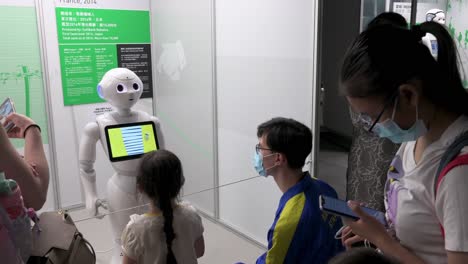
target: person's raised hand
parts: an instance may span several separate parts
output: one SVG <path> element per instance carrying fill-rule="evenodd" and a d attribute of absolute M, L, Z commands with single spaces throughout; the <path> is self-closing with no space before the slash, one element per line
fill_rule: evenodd
<path fill-rule="evenodd" d="M 25 136 L 25 131 L 29 129 L 39 129 L 31 126 L 37 126 L 33 120 L 28 117 L 21 114 L 16 113 L 12 113 L 6 117 L 5 123 L 13 122 L 14 126 L 14 127 L 7 132 L 9 137 L 12 138 L 24 138 Z"/>

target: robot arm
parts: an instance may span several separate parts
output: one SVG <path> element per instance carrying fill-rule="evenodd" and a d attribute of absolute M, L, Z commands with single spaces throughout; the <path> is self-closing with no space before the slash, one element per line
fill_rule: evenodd
<path fill-rule="evenodd" d="M 86 125 L 80 142 L 79 151 L 80 174 L 80 178 L 84 189 L 85 197 L 86 207 L 91 215 L 96 216 L 98 213 L 99 200 L 98 199 L 96 184 L 96 173 L 94 169 L 94 163 L 96 159 L 96 144 L 99 139 L 99 126 L 95 121 Z"/>
<path fill-rule="evenodd" d="M 158 118 L 153 116 L 152 115 L 151 119 L 155 124 L 156 131 L 158 139 L 159 146 L 161 149 L 165 149 L 166 148 L 165 143 L 164 135 L 163 135 L 160 122 Z"/>

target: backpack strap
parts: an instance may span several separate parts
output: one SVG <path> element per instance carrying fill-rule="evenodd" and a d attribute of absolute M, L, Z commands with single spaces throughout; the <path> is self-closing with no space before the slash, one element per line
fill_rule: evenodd
<path fill-rule="evenodd" d="M 468 131 L 466 131 L 455 139 L 455 140 L 447 149 L 443 155 L 437 171 L 436 178 L 434 182 L 434 197 L 436 197 L 438 190 L 443 179 L 452 169 L 458 166 L 468 164 L 468 154 L 463 155 L 459 155 L 461 151 L 464 147 L 468 146 Z M 441 223 L 439 223 L 441 231 L 443 237 L 445 237 L 444 229 Z"/>
<path fill-rule="evenodd" d="M 463 148 L 468 145 L 468 131 L 466 131 L 455 139 L 455 140 L 447 149 L 443 155 L 437 171 L 436 178 L 434 182 L 434 193 L 436 197 L 439 186 L 443 178 L 451 169 L 456 167 L 452 165 L 450 169 L 448 166 L 460 153 Z"/>
<path fill-rule="evenodd" d="M 450 171 L 454 168 L 458 166 L 464 165 L 468 165 L 468 154 L 466 154 L 458 156 L 446 166 L 443 169 L 439 175 L 439 176 L 436 182 L 436 186 L 435 195 L 437 195 L 437 192 L 443 179 L 448 173 Z"/>

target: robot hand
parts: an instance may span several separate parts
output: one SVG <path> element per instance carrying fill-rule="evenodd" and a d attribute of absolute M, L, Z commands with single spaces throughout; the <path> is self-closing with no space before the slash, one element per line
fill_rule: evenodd
<path fill-rule="evenodd" d="M 91 197 L 86 199 L 86 208 L 91 216 L 94 216 L 99 219 L 102 219 L 105 215 L 99 213 L 99 207 L 101 207 L 106 210 L 108 209 L 107 203 L 101 199 L 100 199 L 96 197 Z"/>
<path fill-rule="evenodd" d="M 107 202 L 101 199 L 97 199 L 96 202 L 97 207 L 101 207 L 106 210 L 108 210 Z"/>

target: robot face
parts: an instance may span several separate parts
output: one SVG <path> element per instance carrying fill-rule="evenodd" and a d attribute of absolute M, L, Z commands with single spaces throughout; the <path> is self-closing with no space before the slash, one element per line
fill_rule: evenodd
<path fill-rule="evenodd" d="M 129 109 L 134 106 L 141 96 L 143 89 L 143 84 L 139 77 L 133 72 L 125 68 L 116 68 L 107 72 L 102 79 L 98 86 L 98 92 L 101 97 L 107 101 L 113 106 L 117 108 Z"/>
<path fill-rule="evenodd" d="M 443 25 L 445 25 L 445 14 L 441 12 L 441 13 L 436 14 L 436 16 L 433 21 Z"/>
<path fill-rule="evenodd" d="M 443 10 L 437 9 L 430 9 L 426 14 L 426 21 L 432 21 L 440 24 L 445 25 L 445 14 Z"/>

